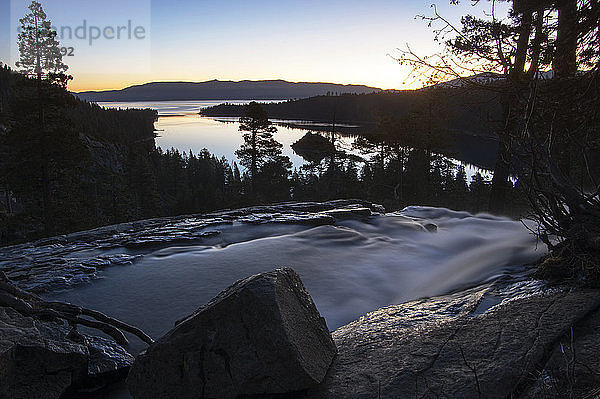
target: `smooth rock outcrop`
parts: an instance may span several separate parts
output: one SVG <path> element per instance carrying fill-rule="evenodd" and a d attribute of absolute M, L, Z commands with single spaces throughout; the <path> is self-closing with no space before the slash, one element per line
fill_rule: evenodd
<path fill-rule="evenodd" d="M 589 317 L 600 307 L 600 292 L 596 290 L 557 288 L 550 289 L 544 288 L 533 294 L 517 295 L 508 300 L 488 287 L 471 290 L 444 297 L 426 299 L 380 309 L 336 330 L 333 334 L 339 353 L 324 382 L 299 397 L 316 399 L 329 398 L 479 398 L 538 397 L 557 398 L 569 392 L 570 387 L 590 389 L 600 382 L 597 374 L 599 365 L 597 354 L 600 341 L 600 316 Z M 550 386 L 543 386 L 545 381 L 558 382 L 566 392 L 560 392 Z M 572 326 L 575 332 L 574 351 L 569 349 Z"/>
<path fill-rule="evenodd" d="M 225 290 L 194 314 L 179 322 L 176 327 L 152 345 L 136 359 L 127 380 L 130 392 L 136 399 L 151 398 L 235 398 L 242 395 L 275 394 L 304 390 L 318 384 L 322 381 L 336 354 L 336 349 L 324 319 L 320 315 L 297 274 L 292 269 L 279 269 L 273 272 L 261 274 L 239 281 Z"/>
<path fill-rule="evenodd" d="M 109 376 L 125 372 L 133 361 L 133 357 L 113 342 L 102 338 L 81 336 L 83 341 L 79 343 L 68 339 L 69 327 L 59 323 L 43 321 L 24 316 L 10 308 L 0 307 L 0 398 L 23 399 L 31 399 L 42 398 L 46 399 L 59 398 L 68 392 L 75 394 L 78 388 L 90 389 L 99 387 L 112 381 Z"/>

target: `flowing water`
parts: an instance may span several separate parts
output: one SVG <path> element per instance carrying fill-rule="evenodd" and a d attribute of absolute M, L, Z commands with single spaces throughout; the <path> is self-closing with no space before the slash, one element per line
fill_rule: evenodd
<path fill-rule="evenodd" d="M 140 327 L 156 338 L 168 331 L 176 320 L 189 314 L 239 278 L 285 266 L 292 267 L 298 272 L 332 330 L 368 312 L 387 305 L 424 297 L 444 294 L 506 276 L 517 278 L 528 273 L 525 265 L 539 258 L 544 253 L 523 223 L 507 219 L 437 208 L 411 207 L 396 213 L 377 213 L 378 208 L 338 202 L 325 204 L 292 204 L 218 214 L 165 219 L 123 225 L 0 250 L 0 266 L 23 287 L 42 292 L 47 299 L 66 301 L 99 310 Z M 133 339 L 131 351 L 135 353 L 145 346 Z"/>

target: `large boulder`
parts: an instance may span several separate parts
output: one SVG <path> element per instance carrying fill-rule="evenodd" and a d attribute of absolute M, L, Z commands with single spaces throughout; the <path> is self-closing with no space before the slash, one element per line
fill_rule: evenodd
<path fill-rule="evenodd" d="M 288 393 L 307 389 L 314 386 L 322 381 L 336 354 L 336 348 L 325 321 L 320 315 L 297 274 L 292 269 L 279 269 L 273 272 L 256 275 L 239 281 L 225 290 L 191 316 L 177 323 L 173 329 L 138 356 L 131 370 L 127 381 L 130 392 L 136 398 L 233 398 L 244 395 Z"/>

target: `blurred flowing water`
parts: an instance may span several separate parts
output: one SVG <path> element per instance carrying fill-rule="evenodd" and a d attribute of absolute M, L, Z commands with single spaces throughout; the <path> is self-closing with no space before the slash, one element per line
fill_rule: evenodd
<path fill-rule="evenodd" d="M 522 222 L 485 215 L 474 215 L 437 208 L 411 207 L 397 213 L 382 213 L 375 207 L 339 202 L 324 204 L 292 204 L 218 214 L 165 219 L 116 226 L 35 243 L 0 249 L 0 267 L 22 286 L 42 293 L 46 299 L 66 301 L 98 310 L 140 327 L 156 338 L 168 331 L 176 320 L 189 314 L 238 279 L 284 266 L 292 267 L 298 272 L 332 330 L 368 312 L 387 305 L 425 297 L 444 294 L 500 278 L 523 279 L 528 272 L 527 264 L 537 260 L 544 252 Z M 133 339 L 131 349 L 135 354 L 145 346 Z"/>

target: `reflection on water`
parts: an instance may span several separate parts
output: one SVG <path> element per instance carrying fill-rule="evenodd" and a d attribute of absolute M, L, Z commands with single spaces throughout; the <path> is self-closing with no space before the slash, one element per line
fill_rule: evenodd
<path fill-rule="evenodd" d="M 215 100 L 211 101 L 174 101 L 152 102 L 98 102 L 99 105 L 110 108 L 149 108 L 157 110 L 159 115 L 158 121 L 155 125 L 158 136 L 155 143 L 164 150 L 173 148 L 185 153 L 191 151 L 196 154 L 204 149 L 219 157 L 224 157 L 231 163 L 238 161 L 235 152 L 244 141 L 236 118 L 220 118 L 203 117 L 198 114 L 200 109 L 224 103 L 241 104 L 248 104 L 250 100 Z M 289 157 L 295 169 L 305 164 L 305 160 L 296 154 L 290 146 L 312 129 L 319 130 L 326 130 L 326 124 L 307 121 L 294 121 L 272 120 L 277 125 L 278 131 L 273 137 L 283 145 L 283 154 Z M 357 136 L 351 133 L 354 129 L 358 133 L 361 127 L 353 125 L 337 124 L 337 127 L 343 130 L 345 134 L 336 136 L 336 144 L 338 150 L 361 156 L 366 156 L 352 146 Z M 485 178 L 491 178 L 491 173 L 471 165 L 455 161 L 464 166 L 469 180 L 476 172 L 480 172 Z M 259 100 L 263 103 L 276 101 Z"/>
<path fill-rule="evenodd" d="M 235 152 L 243 144 L 243 139 L 238 122 L 224 122 L 197 115 L 187 115 L 184 116 L 161 117 L 155 125 L 158 130 L 157 145 L 164 149 L 175 148 L 185 152 L 190 151 L 197 153 L 205 148 L 219 157 L 223 156 L 230 162 L 236 161 Z M 278 127 L 278 131 L 273 135 L 276 140 L 283 144 L 283 154 L 288 156 L 296 168 L 304 164 L 304 160 L 293 152 L 291 145 L 302 137 L 307 131 L 285 127 Z"/>

